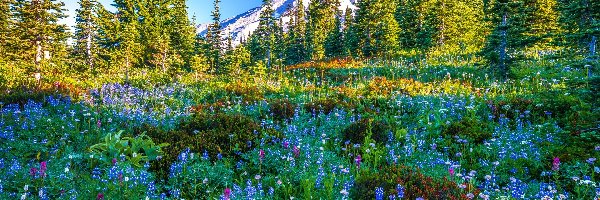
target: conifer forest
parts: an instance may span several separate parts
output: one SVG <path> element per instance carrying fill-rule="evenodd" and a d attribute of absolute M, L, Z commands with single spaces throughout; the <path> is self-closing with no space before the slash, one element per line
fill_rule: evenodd
<path fill-rule="evenodd" d="M 460 200 L 465 199 L 579 199 L 600 200 L 600 111 L 600 0 L 261 0 L 251 9 L 247 0 L 0 0 L 0 199 L 84 199 L 88 200 L 139 199 L 219 199 L 223 200 L 292 199 Z M 246 13 L 223 12 L 236 6 L 245 6 Z M 193 13 L 210 17 L 200 24 Z M 207 10 L 200 13 L 191 8 L 191 3 Z"/>

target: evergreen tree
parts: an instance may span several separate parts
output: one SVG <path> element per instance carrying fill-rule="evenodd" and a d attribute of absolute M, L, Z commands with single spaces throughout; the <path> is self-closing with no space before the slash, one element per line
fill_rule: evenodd
<path fill-rule="evenodd" d="M 273 51 L 276 28 L 274 16 L 274 11 L 272 7 L 272 0 L 263 0 L 262 9 L 259 19 L 259 24 L 257 28 L 251 37 L 249 45 L 250 45 L 250 50 L 253 58 L 256 59 L 254 62 L 261 60 L 266 60 L 266 67 L 271 68 L 273 56 Z"/>
<path fill-rule="evenodd" d="M 222 46 L 223 42 L 222 40 L 222 36 L 220 22 L 220 8 L 219 6 L 220 0 L 214 0 L 214 10 L 212 11 L 213 23 L 209 25 L 207 36 L 208 43 L 210 47 L 207 58 L 208 56 L 211 66 L 211 73 L 218 73 L 220 69 L 221 63 L 220 56 L 221 58 Z"/>
<path fill-rule="evenodd" d="M 532 46 L 536 49 L 545 48 L 552 45 L 556 43 L 555 38 L 561 32 L 558 19 L 560 15 L 558 11 L 558 4 L 557 0 L 534 0 L 530 2 L 531 6 L 531 12 L 528 13 L 529 17 L 529 22 L 531 25 L 531 30 L 525 35 L 532 38 L 532 44 L 529 45 Z"/>
<path fill-rule="evenodd" d="M 422 48 L 428 48 L 431 44 L 431 38 L 420 36 L 426 35 L 430 35 L 424 32 L 429 30 L 425 21 L 422 9 L 421 8 L 421 4 L 424 0 L 399 0 L 395 14 L 396 21 L 398 22 L 400 31 L 399 32 L 399 38 L 400 46 L 405 49 Z"/>
<path fill-rule="evenodd" d="M 359 44 L 359 40 L 356 29 L 356 26 L 354 22 L 353 11 L 348 7 L 345 12 L 343 38 L 344 38 L 344 53 L 346 56 L 359 57 L 361 56 L 360 51 Z"/>
<path fill-rule="evenodd" d="M 11 59 L 8 57 L 10 51 L 12 40 L 11 27 L 14 22 L 12 18 L 12 12 L 11 7 L 15 2 L 12 0 L 2 0 L 0 3 L 0 61 L 4 59 Z"/>
<path fill-rule="evenodd" d="M 138 31 L 140 34 L 140 41 L 143 51 L 143 62 L 146 66 L 150 66 L 154 68 L 161 68 L 164 74 L 170 66 L 174 54 L 170 47 L 171 45 L 170 28 L 172 28 L 170 12 L 169 11 L 171 5 L 170 1 L 158 0 L 148 0 L 141 2 L 137 2 L 136 5 L 138 8 L 138 14 L 142 20 L 138 20 L 139 24 Z"/>
<path fill-rule="evenodd" d="M 339 0 L 312 0 L 309 5 L 308 30 L 307 36 L 308 44 L 307 49 L 312 60 L 316 60 L 324 58 L 325 54 L 325 40 L 330 31 L 334 29 L 335 25 L 334 20 L 336 11 L 339 6 Z"/>
<path fill-rule="evenodd" d="M 280 69 L 283 70 L 283 66 L 285 61 L 285 43 L 287 35 L 284 31 L 283 17 L 279 17 L 279 22 L 275 24 L 273 36 L 272 41 L 273 41 L 272 50 L 273 57 L 275 60 L 275 66 Z"/>
<path fill-rule="evenodd" d="M 337 14 L 336 15 L 335 22 L 335 26 L 333 30 L 329 32 L 329 33 L 325 41 L 325 51 L 326 57 L 330 58 L 339 57 L 343 56 L 344 52 L 343 34 L 342 29 L 341 14 L 339 13 Z"/>
<path fill-rule="evenodd" d="M 169 26 L 170 34 L 170 38 L 171 50 L 173 54 L 181 58 L 184 65 L 179 67 L 188 67 L 192 58 L 194 54 L 194 46 L 196 34 L 196 28 L 194 24 L 189 20 L 188 15 L 187 8 L 185 0 L 172 0 L 172 7 L 169 12 L 171 17 Z"/>
<path fill-rule="evenodd" d="M 512 62 L 519 57 L 519 52 L 528 45 L 527 38 L 523 37 L 527 32 L 526 21 L 527 17 L 524 12 L 526 8 L 524 2 L 520 0 L 499 0 L 490 3 L 491 8 L 487 12 L 488 19 L 494 26 L 492 32 L 488 37 L 485 48 L 483 50 L 485 56 L 493 67 L 495 67 L 500 76 L 506 78 L 509 70 L 508 67 Z"/>
<path fill-rule="evenodd" d="M 307 58 L 306 51 L 306 27 L 305 8 L 302 0 L 298 0 L 295 9 L 294 15 L 291 19 L 289 23 L 288 35 L 286 38 L 286 63 L 289 64 L 295 64 L 303 61 Z"/>
<path fill-rule="evenodd" d="M 143 57 L 144 47 L 141 42 L 140 25 L 139 20 L 140 16 L 138 12 L 140 8 L 139 4 L 136 4 L 137 2 L 126 0 L 115 0 L 113 6 L 117 8 L 116 16 L 119 22 L 116 30 L 113 30 L 116 34 L 117 52 L 113 52 L 120 62 L 120 67 L 125 67 L 124 71 L 127 79 L 131 67 L 139 67 L 143 66 Z"/>
<path fill-rule="evenodd" d="M 565 34 L 568 44 L 574 44 L 569 46 L 581 49 L 585 49 L 590 57 L 594 57 L 596 54 L 596 50 L 598 46 L 598 40 L 600 37 L 600 2 L 596 0 L 561 0 L 561 15 L 560 19 L 566 32 Z"/>
<path fill-rule="evenodd" d="M 97 43 L 96 38 L 97 29 L 96 16 L 94 12 L 95 7 L 97 3 L 95 0 L 80 0 L 79 2 L 80 8 L 76 10 L 77 14 L 76 16 L 75 37 L 75 42 L 74 53 L 78 59 L 83 59 L 88 70 L 94 70 L 94 65 L 97 59 Z"/>
<path fill-rule="evenodd" d="M 96 40 L 98 44 L 98 55 L 99 59 L 96 64 L 98 67 L 103 66 L 105 69 L 112 65 L 117 65 L 119 61 L 120 57 L 118 56 L 119 36 L 118 32 L 120 31 L 121 24 L 119 20 L 118 15 L 107 10 L 102 4 L 98 3 L 95 7 L 94 10 L 97 16 L 96 22 L 98 27 L 97 29 Z"/>
<path fill-rule="evenodd" d="M 68 37 L 67 28 L 64 24 L 59 24 L 58 20 L 66 17 L 63 13 L 64 3 L 53 0 L 33 0 L 31 1 L 19 0 L 15 2 L 15 14 L 16 19 L 14 34 L 18 35 L 14 43 L 17 45 L 15 55 L 18 60 L 32 63 L 35 67 L 36 71 L 41 71 L 41 66 L 49 60 L 59 61 L 66 56 L 66 40 Z"/>
<path fill-rule="evenodd" d="M 484 26 L 483 0 L 439 0 L 433 4 L 432 15 L 437 14 L 435 22 L 436 32 L 434 36 L 438 48 L 446 52 L 455 52 L 460 51 L 464 53 L 470 53 L 479 51 L 484 39 L 482 35 Z"/>
<path fill-rule="evenodd" d="M 395 19 L 394 15 L 396 8 L 396 0 L 363 0 L 358 2 L 359 9 L 356 16 L 356 20 L 357 32 L 359 37 L 363 55 L 367 57 L 376 56 L 392 56 L 398 48 L 398 24 Z"/>

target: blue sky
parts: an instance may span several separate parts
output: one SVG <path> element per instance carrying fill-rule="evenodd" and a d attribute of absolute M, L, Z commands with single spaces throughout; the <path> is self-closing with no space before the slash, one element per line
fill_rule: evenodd
<path fill-rule="evenodd" d="M 221 12 L 221 19 L 225 19 L 236 15 L 244 12 L 252 8 L 260 6 L 263 0 L 222 0 L 220 4 Z M 211 18 L 210 14 L 213 9 L 213 0 L 187 0 L 188 10 L 190 17 L 196 15 L 196 23 L 203 23 L 210 22 Z M 74 25 L 75 21 L 75 10 L 79 7 L 78 0 L 63 0 L 66 6 L 65 7 L 68 11 L 65 13 L 70 16 L 61 22 L 66 24 L 70 27 Z M 114 1 L 110 0 L 97 0 L 103 4 L 110 9 L 110 5 Z"/>

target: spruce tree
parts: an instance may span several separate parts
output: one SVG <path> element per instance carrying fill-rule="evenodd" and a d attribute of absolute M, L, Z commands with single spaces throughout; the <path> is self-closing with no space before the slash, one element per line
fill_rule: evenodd
<path fill-rule="evenodd" d="M 343 34 L 342 30 L 341 13 L 337 13 L 335 19 L 335 26 L 333 30 L 329 32 L 329 33 L 325 41 L 325 51 L 326 57 L 330 58 L 339 57 L 343 56 L 344 52 Z"/>
<path fill-rule="evenodd" d="M 543 49 L 548 47 L 556 43 L 556 36 L 561 32 L 558 19 L 560 15 L 558 11 L 558 4 L 557 0 L 534 0 L 531 4 L 531 12 L 527 14 L 529 15 L 529 20 L 528 20 L 531 24 L 531 30 L 527 34 L 527 36 L 532 37 L 533 42 L 529 45 L 536 49 Z"/>
<path fill-rule="evenodd" d="M 285 51 L 286 63 L 289 65 L 298 63 L 303 61 L 307 58 L 306 51 L 306 27 L 305 8 L 302 0 L 298 0 L 296 6 L 294 10 L 294 14 L 291 18 L 288 28 L 288 34 L 286 38 L 286 47 Z"/>
<path fill-rule="evenodd" d="M 363 55 L 367 57 L 378 56 L 392 56 L 398 48 L 398 24 L 395 19 L 394 15 L 396 8 L 396 0 L 364 0 L 358 2 L 359 9 L 356 16 L 356 20 L 357 32 L 359 37 Z"/>
<path fill-rule="evenodd" d="M 33 0 L 31 1 L 19 0 L 15 2 L 15 15 L 16 19 L 14 34 L 18 35 L 15 42 L 16 48 L 15 55 L 18 60 L 33 64 L 37 72 L 41 71 L 42 64 L 48 63 L 48 60 L 60 61 L 66 54 L 66 41 L 68 37 L 67 29 L 66 25 L 60 24 L 57 21 L 66 17 L 63 13 L 64 9 L 64 3 L 53 0 Z"/>
<path fill-rule="evenodd" d="M 98 44 L 98 59 L 96 64 L 98 68 L 102 67 L 108 69 L 112 65 L 117 65 L 120 60 L 118 53 L 119 39 L 119 32 L 121 25 L 117 14 L 109 11 L 101 4 L 99 3 L 95 5 L 94 11 L 97 16 L 96 22 L 98 27 L 96 36 L 96 40 Z"/>
<path fill-rule="evenodd" d="M 312 0 L 309 5 L 308 30 L 307 36 L 308 44 L 307 48 L 311 59 L 316 60 L 321 59 L 325 57 L 325 40 L 330 31 L 335 27 L 334 19 L 336 11 L 339 6 L 339 0 Z"/>
<path fill-rule="evenodd" d="M 10 44 L 12 43 L 11 36 L 12 38 L 11 31 L 11 27 L 14 23 L 12 17 L 12 12 L 11 7 L 15 1 L 12 0 L 2 0 L 0 3 L 0 60 L 8 59 L 10 48 Z"/>
<path fill-rule="evenodd" d="M 344 53 L 347 56 L 356 57 L 361 57 L 359 45 L 359 40 L 356 29 L 356 24 L 354 23 L 353 10 L 348 7 L 345 12 L 344 23 L 344 29 L 343 33 L 344 43 L 343 45 Z"/>
<path fill-rule="evenodd" d="M 219 73 L 221 65 L 221 60 L 220 60 L 222 49 L 222 43 L 223 45 L 222 37 L 220 21 L 220 8 L 219 6 L 220 0 L 214 0 L 214 9 L 211 14 L 213 21 L 209 26 L 207 36 L 207 40 L 210 47 L 207 58 L 209 58 L 211 66 L 211 73 Z"/>
<path fill-rule="evenodd" d="M 94 10 L 96 6 L 97 2 L 94 0 L 80 0 L 79 2 L 80 8 L 76 10 L 77 14 L 76 17 L 75 36 L 75 40 L 74 53 L 78 59 L 83 59 L 88 70 L 93 70 L 97 59 L 97 49 L 98 47 L 96 37 L 98 26 L 97 28 L 96 16 Z"/>
<path fill-rule="evenodd" d="M 139 25 L 138 30 L 140 34 L 140 41 L 143 51 L 143 63 L 147 66 L 160 69 L 165 73 L 170 66 L 174 57 L 174 54 L 170 47 L 171 40 L 170 36 L 171 18 L 169 10 L 172 5 L 170 1 L 158 0 L 149 0 L 147 1 L 139 2 L 136 4 L 138 8 L 138 15 L 144 20 L 139 20 Z"/>
<path fill-rule="evenodd" d="M 560 21 L 566 31 L 565 34 L 565 38 L 569 47 L 573 47 L 587 52 L 588 56 L 592 57 L 596 56 L 596 52 L 598 47 L 598 41 L 600 38 L 600 2 L 596 0 L 561 0 L 561 4 L 560 8 L 561 12 Z"/>
<path fill-rule="evenodd" d="M 485 48 L 483 50 L 484 55 L 490 63 L 496 70 L 499 74 L 500 77 L 507 78 L 509 70 L 509 65 L 520 57 L 522 57 L 522 51 L 529 43 L 528 38 L 524 37 L 527 32 L 527 17 L 525 11 L 527 8 L 522 0 L 502 0 L 492 2 L 487 14 L 488 19 L 493 26 L 492 33 L 488 36 Z"/>
<path fill-rule="evenodd" d="M 257 28 L 252 35 L 250 41 L 250 50 L 255 62 L 260 60 L 264 60 L 267 68 L 272 68 L 273 51 L 276 28 L 274 16 L 274 11 L 272 7 L 272 0 L 263 0 L 262 9 L 259 19 L 259 24 Z"/>
<path fill-rule="evenodd" d="M 483 0 L 439 0 L 434 4 L 431 10 L 436 16 L 435 25 L 436 29 L 436 33 L 434 36 L 438 49 L 439 49 L 445 52 L 453 52 L 472 53 L 480 50 L 484 39 L 482 33 L 484 26 Z"/>
<path fill-rule="evenodd" d="M 421 2 L 424 0 L 399 0 L 395 14 L 396 21 L 398 22 L 400 31 L 398 32 L 399 36 L 399 42 L 401 47 L 406 49 L 421 48 L 430 46 L 431 42 L 424 38 L 419 37 L 426 25 L 423 16 L 422 18 L 423 14 L 420 10 Z"/>
<path fill-rule="evenodd" d="M 172 0 L 172 7 L 169 12 L 170 18 L 169 31 L 170 37 L 171 51 L 176 55 L 181 58 L 183 62 L 181 67 L 189 67 L 192 58 L 194 54 L 194 45 L 196 34 L 196 29 L 191 20 L 189 20 L 188 15 L 187 8 L 185 0 Z"/>

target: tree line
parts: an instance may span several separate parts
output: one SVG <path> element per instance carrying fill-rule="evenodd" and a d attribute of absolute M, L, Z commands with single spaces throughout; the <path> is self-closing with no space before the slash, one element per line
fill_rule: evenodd
<path fill-rule="evenodd" d="M 243 38 L 240 45 L 233 45 L 232 37 L 223 35 L 220 12 L 220 0 L 215 0 L 211 23 L 204 36 L 196 34 L 196 27 L 188 17 L 185 0 L 115 0 L 113 4 L 117 11 L 111 12 L 95 0 L 80 0 L 73 35 L 68 32 L 68 27 L 57 22 L 64 17 L 64 3 L 54 0 L 2 0 L 0 10 L 0 61 L 38 71 L 57 65 L 66 65 L 76 69 L 96 71 L 116 68 L 126 73 L 132 68 L 152 68 L 168 73 L 176 73 L 184 71 L 201 71 L 209 73 L 239 73 L 243 70 L 261 71 L 281 69 L 285 66 L 307 61 L 344 57 L 393 59 L 408 51 L 424 53 L 435 52 L 480 56 L 505 76 L 511 63 L 526 56 L 527 51 L 542 55 L 558 50 L 567 50 L 577 55 L 592 58 L 596 56 L 597 41 L 600 36 L 600 1 L 594 0 L 361 0 L 356 3 L 357 9 L 340 9 L 340 0 L 312 0 L 305 9 L 303 0 L 298 0 L 285 14 L 290 17 L 289 23 L 276 18 L 271 0 L 263 0 L 258 27 L 249 37 Z"/>

